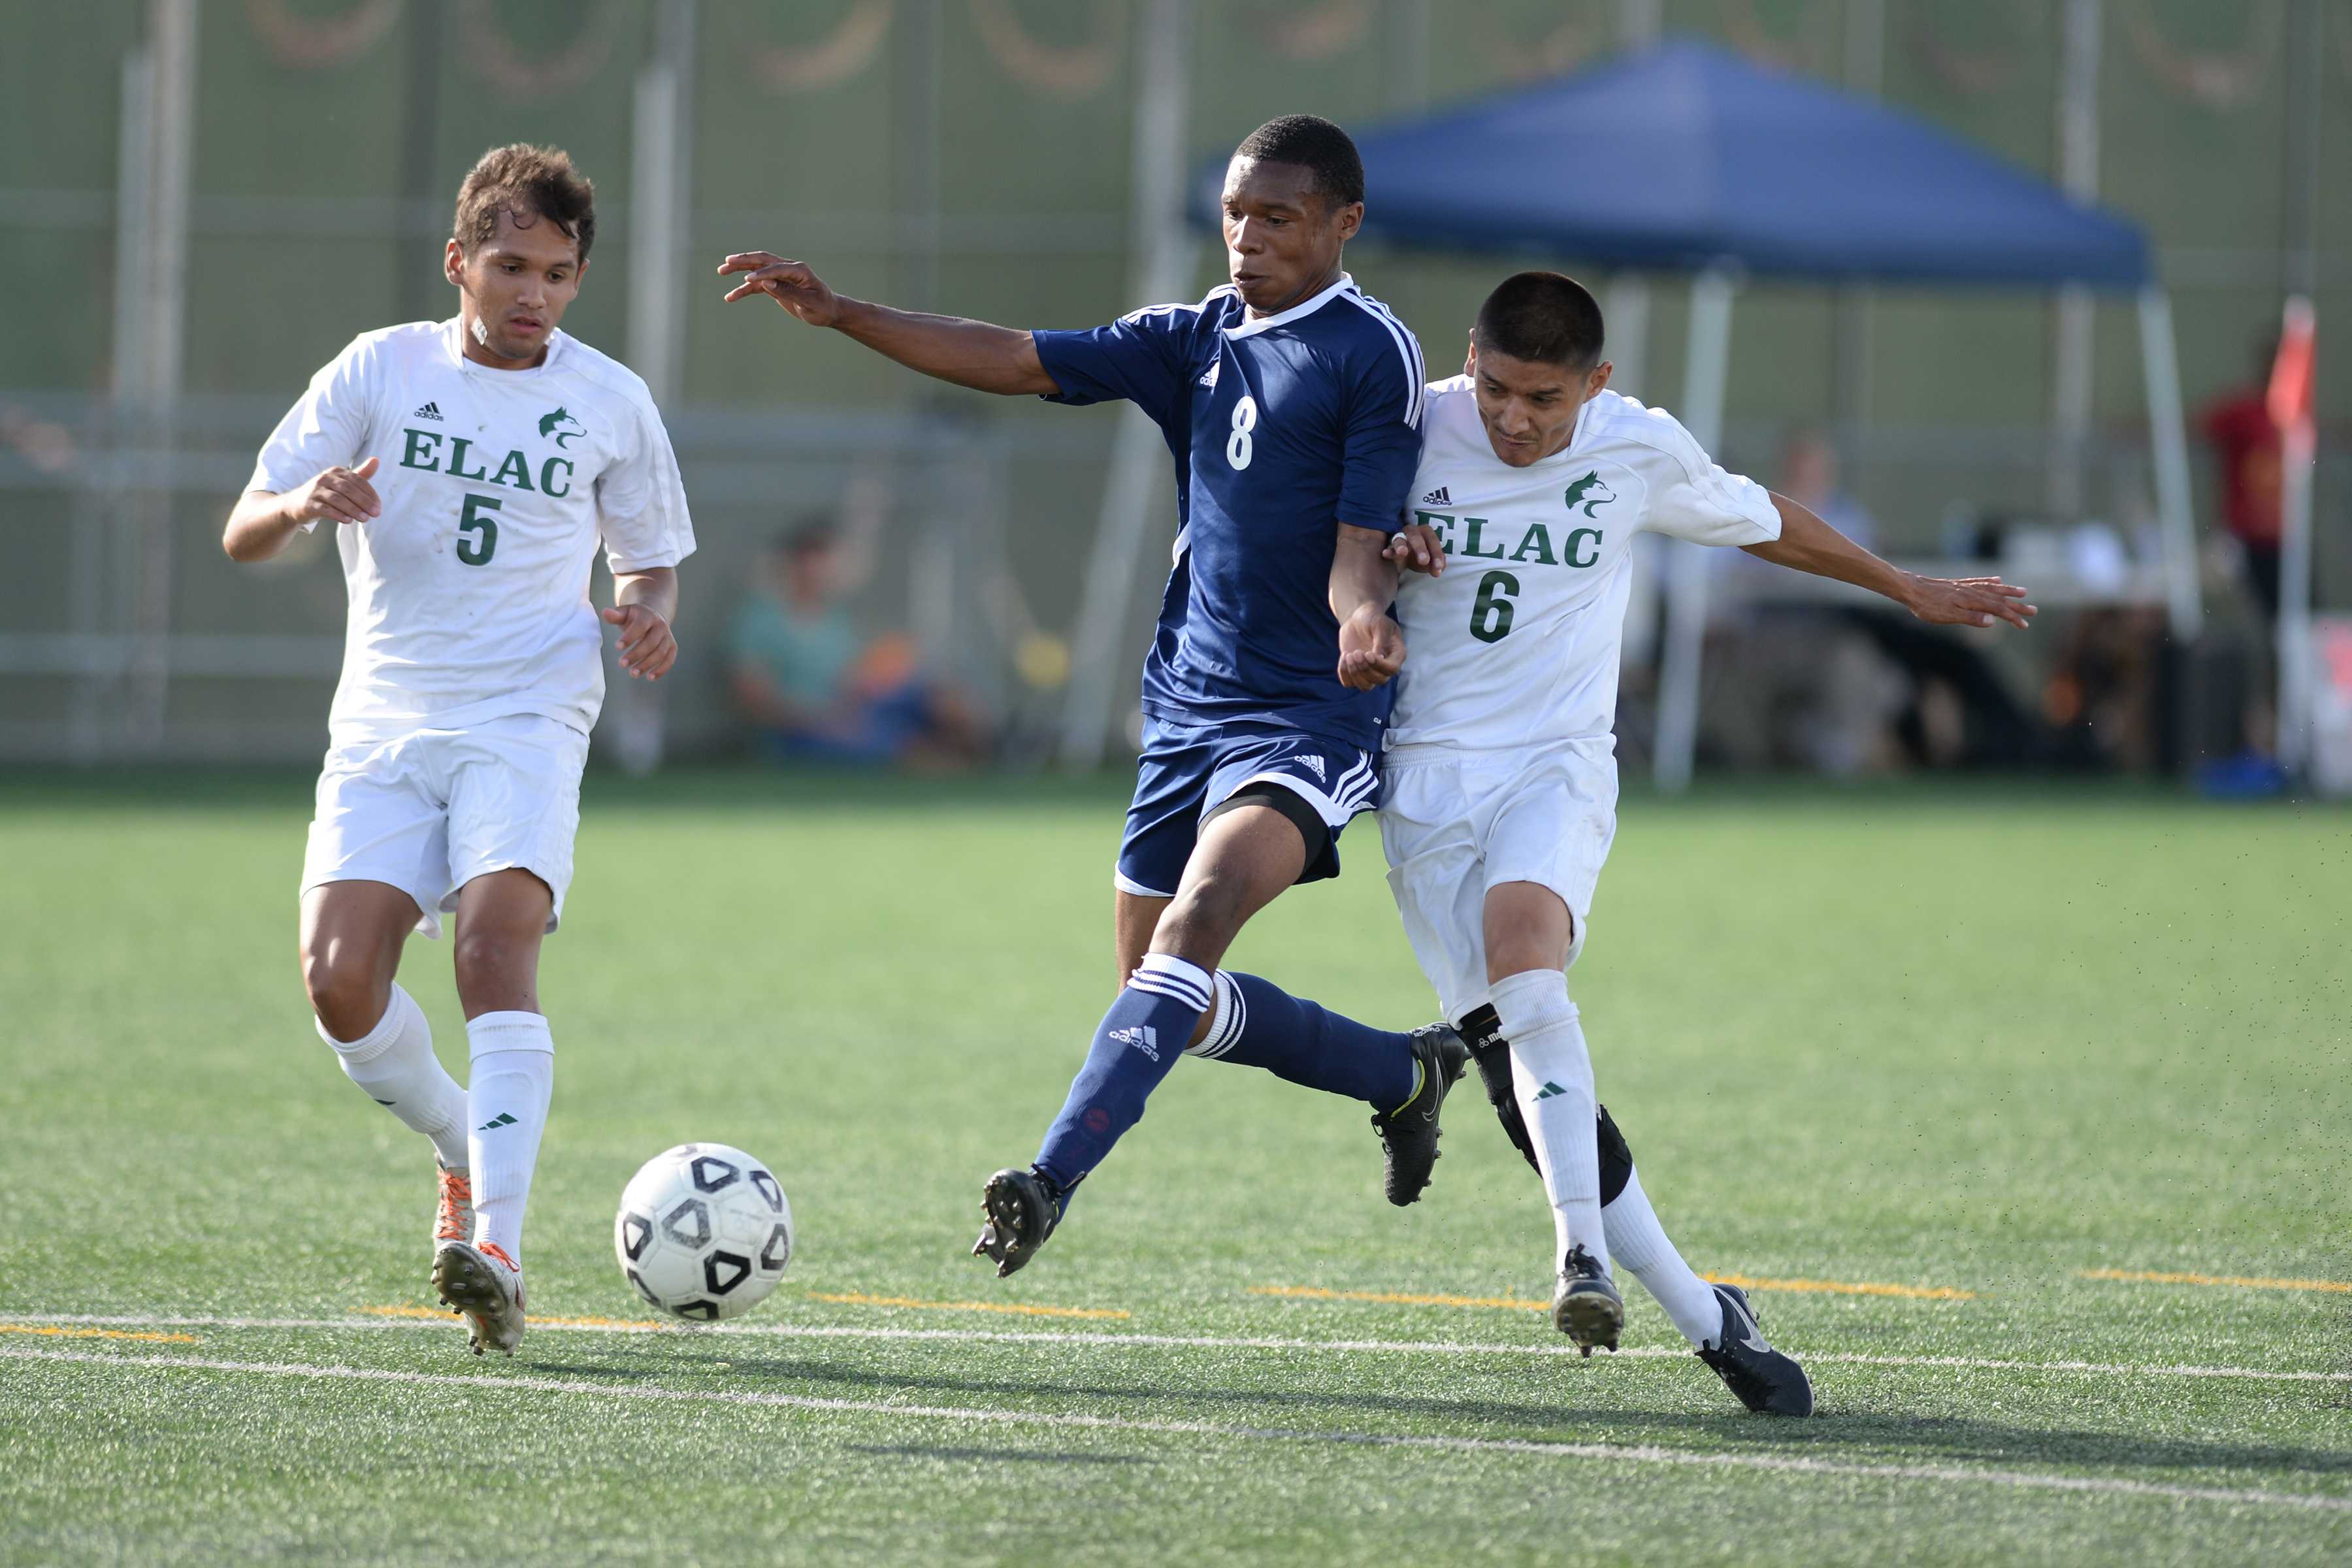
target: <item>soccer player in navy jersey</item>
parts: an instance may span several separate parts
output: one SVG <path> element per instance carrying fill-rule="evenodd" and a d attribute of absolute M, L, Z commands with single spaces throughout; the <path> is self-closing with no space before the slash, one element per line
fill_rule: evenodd
<path fill-rule="evenodd" d="M 1339 262 L 1364 214 L 1362 163 L 1344 130 L 1315 116 L 1272 120 L 1242 142 L 1229 163 L 1221 200 L 1230 280 L 1195 303 L 1152 305 L 1095 330 L 1028 331 L 880 306 L 835 294 L 806 264 L 762 251 L 729 256 L 718 271 L 746 274 L 726 299 L 767 295 L 805 324 L 835 329 L 906 366 L 968 388 L 1076 405 L 1127 398 L 1160 426 L 1175 462 L 1181 531 L 1143 686 L 1145 742 L 1115 878 L 1119 990 L 1032 1166 L 998 1172 L 985 1184 L 981 1253 L 1007 1276 L 1027 1262 L 1058 1223 L 1073 1190 L 1141 1116 L 1146 1098 L 1182 1053 L 1260 1066 L 1287 1079 L 1369 1102 L 1385 1148 L 1387 1197 L 1400 1205 L 1418 1199 L 1435 1160 L 1440 1105 L 1468 1059 L 1462 1041 L 1443 1024 L 1406 1033 L 1373 1029 L 1218 964 L 1244 924 L 1288 886 L 1338 874 L 1337 837 L 1352 815 L 1376 806 L 1386 679 L 1402 665 L 1404 644 L 1387 611 L 1398 582 L 1388 542 L 1420 460 L 1423 371 L 1418 342 L 1388 309 L 1358 289 Z"/>

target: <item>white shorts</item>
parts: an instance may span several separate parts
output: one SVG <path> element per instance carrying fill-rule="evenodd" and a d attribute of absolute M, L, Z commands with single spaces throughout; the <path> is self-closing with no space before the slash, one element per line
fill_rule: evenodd
<path fill-rule="evenodd" d="M 1596 883 L 1613 837 L 1618 791 L 1613 736 L 1513 752 L 1472 752 L 1441 746 L 1404 746 L 1389 751 L 1383 761 L 1383 802 L 1379 814 L 1391 889 L 1420 965 L 1437 993 L 1446 1019 L 1454 1022 L 1490 999 L 1482 921 L 1486 896 L 1496 886 L 1516 880 L 1535 883 L 1559 894 L 1574 918 L 1574 937 L 1568 961 L 1572 965 L 1584 945 Z"/>
<path fill-rule="evenodd" d="M 310 827 L 300 891 L 334 881 L 373 879 L 409 892 L 422 912 L 415 929 L 430 939 L 441 935 L 441 913 L 455 910 L 458 890 L 476 877 L 508 868 L 527 869 L 546 883 L 554 896 L 547 930 L 555 931 L 572 873 L 580 783 L 588 746 L 587 734 L 555 719 L 523 713 L 460 730 L 425 730 L 392 740 L 340 746 L 330 751 L 317 785 L 315 814 Z"/>

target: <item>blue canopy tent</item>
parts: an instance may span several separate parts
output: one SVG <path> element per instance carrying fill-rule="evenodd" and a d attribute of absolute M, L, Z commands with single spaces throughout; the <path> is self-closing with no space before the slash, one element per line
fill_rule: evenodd
<path fill-rule="evenodd" d="M 1694 277 L 1688 367 L 1677 415 L 1706 446 L 1719 438 L 1733 299 L 1743 277 L 1975 287 L 2078 287 L 2137 292 L 2159 508 L 2166 527 L 2168 600 L 2177 635 L 2193 635 L 2199 617 L 2188 468 L 2168 304 L 2153 282 L 2146 237 L 2130 221 L 2072 199 L 2047 183 L 1894 108 L 1763 67 L 1704 44 L 1679 40 L 1617 58 L 1566 78 L 1369 130 L 1357 138 L 1367 168 L 1366 239 L 1414 249 L 1588 259 L 1610 268 L 1684 273 Z M 1675 788 L 1687 778 L 1695 736 L 1706 576 L 1697 549 L 1683 547 L 1672 570 L 1657 750 L 1659 782 Z M 1191 216 L 1214 227 L 1223 159 L 1192 181 Z"/>

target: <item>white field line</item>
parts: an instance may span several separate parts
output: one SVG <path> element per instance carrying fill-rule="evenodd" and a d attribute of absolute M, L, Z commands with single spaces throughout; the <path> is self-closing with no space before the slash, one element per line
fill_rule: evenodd
<path fill-rule="evenodd" d="M 0 1360 L 47 1361 L 155 1372 L 204 1371 L 291 1378 L 573 1394 L 594 1398 L 768 1407 L 973 1424 L 1087 1429 L 1266 1441 L 1526 1455 L 1647 1465 L 1692 1466 L 1894 1480 L 1921 1480 L 2066 1492 L 2123 1495 L 2352 1513 L 2352 1498 L 1930 1465 L 1882 1465 L 1751 1454 L 1701 1453 L 1658 1447 L 1267 1427 L 1193 1421 L 886 1403 L 766 1392 L 618 1386 L 592 1381 L 482 1374 L 439 1373 L 333 1365 L 233 1361 L 180 1356 L 131 1356 L 39 1348 L 0 1347 Z"/>
<path fill-rule="evenodd" d="M 672 1324 L 556 1318 L 532 1319 L 532 1331 L 664 1335 L 677 1340 L 728 1336 L 948 1342 L 1034 1343 L 1054 1347 L 1158 1348 L 1391 1354 L 1437 1354 L 1575 1357 L 1580 1353 L 1570 1344 L 1203 1336 L 1043 1331 L 1033 1331 L 776 1323 Z M 2352 1383 L 2352 1372 L 2281 1371 L 2244 1367 L 2027 1360 L 1828 1352 L 1801 1356 L 1807 1365 L 1838 1364 L 2119 1376 L 2161 1376 L 2293 1383 Z M 192 1315 L 0 1314 L 0 1321 L 131 1328 L 208 1328 L 232 1330 L 394 1330 L 457 1331 L 454 1319 L 422 1317 L 278 1318 Z M 1641 1345 L 1616 1352 L 1617 1359 L 1682 1359 L 1691 1353 L 1681 1348 Z"/>

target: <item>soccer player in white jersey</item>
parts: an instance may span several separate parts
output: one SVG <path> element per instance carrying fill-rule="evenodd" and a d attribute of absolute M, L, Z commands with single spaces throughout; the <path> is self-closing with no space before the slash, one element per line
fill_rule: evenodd
<path fill-rule="evenodd" d="M 1564 973 L 1582 950 L 1595 884 L 1614 833 L 1613 715 L 1634 537 L 1647 530 L 1705 544 L 1740 547 L 1767 561 L 1875 590 L 1932 624 L 2027 626 L 2023 590 L 1994 579 L 1932 580 L 1901 571 L 1848 541 L 1800 504 L 1721 468 L 1672 416 L 1609 390 L 1600 309 L 1581 285 L 1553 272 L 1508 278 L 1481 308 L 1464 375 L 1430 385 L 1413 505 L 1391 551 L 1409 567 L 1394 606 L 1407 645 L 1384 755 L 1381 823 L 1392 888 L 1419 962 L 1478 1063 L 1507 1130 L 1540 1173 L 1555 1212 L 1558 1268 L 1553 1320 L 1581 1349 L 1616 1348 L 1623 1307 L 1608 1272 L 1612 1253 L 1654 1293 L 1694 1346 L 1750 1408 L 1809 1414 L 1812 1396 L 1801 1367 L 1766 1344 L 1743 1293 L 1698 1279 L 1675 1251 L 1642 1192 L 1622 1138 L 1598 1105 L 1591 1065 Z"/>
<path fill-rule="evenodd" d="M 334 527 L 350 600 L 344 658 L 300 882 L 299 960 L 319 1033 L 360 1089 L 434 1144 L 440 1182 L 431 1278 L 442 1300 L 466 1318 L 473 1350 L 512 1352 L 525 1331 L 521 1225 L 551 1089 L 553 1044 L 536 985 L 541 941 L 556 927 L 571 877 L 582 767 L 604 692 L 600 619 L 617 627 L 620 662 L 633 677 L 658 680 L 675 662 L 676 566 L 695 546 L 679 475 L 665 428 L 642 379 L 558 328 L 585 274 L 594 232 L 593 189 L 561 151 L 519 144 L 489 151 L 463 181 L 443 268 L 460 298 L 456 318 L 362 333 L 325 366 L 273 432 L 226 528 L 223 545 L 233 561 L 261 562 L 322 521 Z M 435 936 L 455 913 L 454 972 L 471 1049 L 469 1084 L 462 1089 L 437 1060 L 424 1014 L 394 978 L 408 932 Z M 599 540 L 614 579 L 614 606 L 596 611 L 588 592 Z"/>

